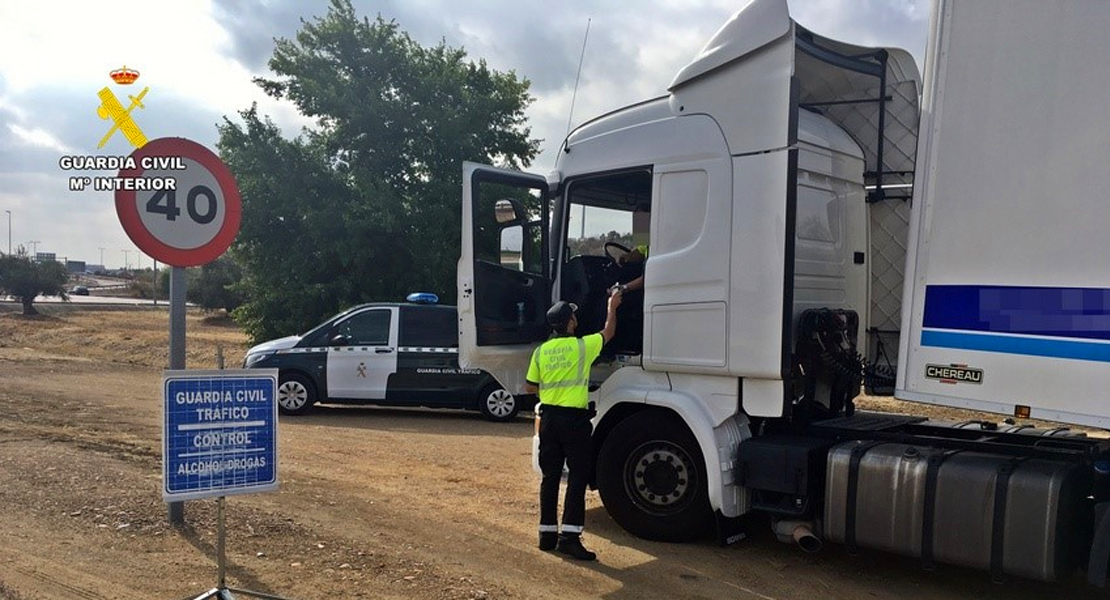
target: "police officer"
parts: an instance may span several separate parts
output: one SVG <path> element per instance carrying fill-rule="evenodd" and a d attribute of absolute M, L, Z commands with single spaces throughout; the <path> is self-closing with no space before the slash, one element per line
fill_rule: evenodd
<path fill-rule="evenodd" d="M 606 322 L 603 331 L 579 338 L 575 336 L 577 327 L 576 305 L 563 301 L 556 302 L 547 313 L 547 320 L 553 331 L 552 337 L 534 350 L 526 378 L 525 393 L 539 393 L 540 426 L 539 431 L 539 463 L 541 468 L 539 546 L 541 550 L 556 550 L 571 557 L 582 560 L 596 560 L 596 554 L 583 547 L 580 537 L 584 529 L 585 492 L 593 466 L 591 410 L 588 395 L 590 366 L 599 355 L 605 343 L 613 338 L 616 328 L 616 311 L 621 302 L 621 293 L 616 291 L 609 297 Z M 561 530 L 557 521 L 558 495 L 564 461 L 569 469 Z"/>

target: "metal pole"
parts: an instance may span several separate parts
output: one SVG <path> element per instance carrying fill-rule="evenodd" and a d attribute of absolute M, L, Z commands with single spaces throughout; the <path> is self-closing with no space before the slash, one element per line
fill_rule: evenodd
<path fill-rule="evenodd" d="M 218 505 L 218 538 L 217 542 L 218 562 L 218 582 L 217 587 L 223 591 L 226 587 L 225 547 L 225 514 L 224 510 L 225 504 L 225 496 L 220 496 L 217 501 Z"/>
<path fill-rule="evenodd" d="M 11 255 L 12 224 L 12 214 L 10 210 L 4 210 L 7 214 L 8 222 L 8 255 Z"/>
<path fill-rule="evenodd" d="M 187 281 L 184 267 L 171 267 L 170 276 L 169 349 L 169 369 L 174 370 L 183 370 L 186 366 L 186 351 L 185 335 L 186 331 L 185 306 L 186 289 Z M 176 526 L 184 526 L 184 502 L 169 502 L 168 507 L 168 518 L 171 525 Z"/>
<path fill-rule="evenodd" d="M 152 297 L 154 306 L 157 306 L 157 301 L 158 273 L 157 269 L 158 263 L 156 259 L 153 259 L 152 278 Z"/>

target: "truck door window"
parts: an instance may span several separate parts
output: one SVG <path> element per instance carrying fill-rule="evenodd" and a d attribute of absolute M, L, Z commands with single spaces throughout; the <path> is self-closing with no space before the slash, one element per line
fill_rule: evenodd
<path fill-rule="evenodd" d="M 540 190 L 516 187 L 494 183 L 485 183 L 480 187 L 481 201 L 475 206 L 474 249 L 476 259 L 508 269 L 536 274 L 542 274 L 542 260 L 540 244 L 541 235 L 539 217 L 541 206 Z M 497 201 L 487 201 L 494 198 L 511 201 L 515 204 L 518 214 L 511 221 L 496 213 Z"/>
<path fill-rule="evenodd" d="M 477 346 L 490 346 L 533 343 L 546 337 L 548 330 L 545 320 L 545 313 L 551 303 L 549 278 L 550 268 L 545 262 L 547 251 L 543 244 L 548 238 L 544 229 L 547 225 L 547 183 L 533 176 L 519 177 L 504 173 L 487 173 L 477 170 L 471 183 L 471 247 L 473 254 L 474 313 Z"/>

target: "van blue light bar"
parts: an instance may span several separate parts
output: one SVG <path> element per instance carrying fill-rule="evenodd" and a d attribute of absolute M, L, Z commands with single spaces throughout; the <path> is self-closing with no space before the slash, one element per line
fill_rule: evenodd
<path fill-rule="evenodd" d="M 438 303 L 439 299 L 437 295 L 433 293 L 418 292 L 409 294 L 406 298 L 407 302 L 419 304 L 434 304 Z"/>

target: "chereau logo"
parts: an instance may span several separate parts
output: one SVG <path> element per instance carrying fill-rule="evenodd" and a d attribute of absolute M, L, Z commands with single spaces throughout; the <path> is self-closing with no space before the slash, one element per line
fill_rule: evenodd
<path fill-rule="evenodd" d="M 957 364 L 942 365 L 928 364 L 925 369 L 925 378 L 938 380 L 942 383 L 950 384 L 965 383 L 982 384 L 984 372 L 980 369 Z"/>

